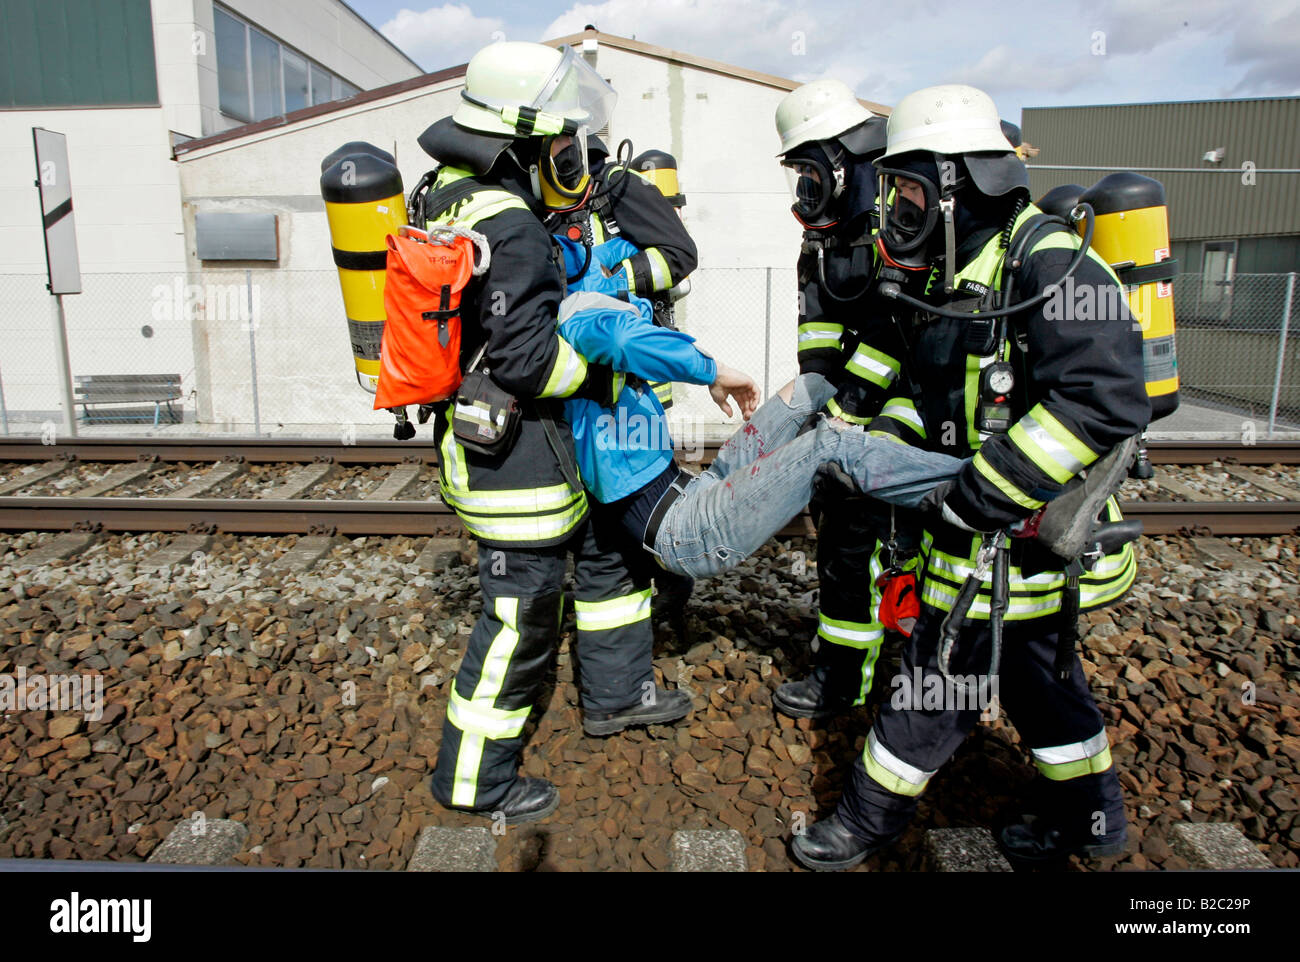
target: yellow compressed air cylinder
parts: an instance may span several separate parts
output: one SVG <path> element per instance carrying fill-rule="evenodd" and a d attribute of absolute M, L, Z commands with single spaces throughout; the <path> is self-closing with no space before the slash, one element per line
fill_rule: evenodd
<path fill-rule="evenodd" d="M 321 192 L 325 205 L 333 254 L 339 276 L 357 380 L 362 388 L 373 394 L 378 384 L 380 347 L 385 319 L 384 289 L 387 248 L 386 237 L 407 223 L 402 179 L 391 154 L 365 142 L 351 142 L 335 150 L 322 161 Z"/>
<path fill-rule="evenodd" d="M 681 209 L 685 204 L 685 198 L 679 187 L 677 165 L 675 158 L 665 151 L 655 149 L 642 152 L 630 162 L 631 169 L 658 188 L 674 207 Z"/>
<path fill-rule="evenodd" d="M 1173 413 L 1179 405 L 1179 393 L 1172 280 L 1177 266 L 1171 255 L 1165 190 L 1159 181 L 1131 172 L 1116 172 L 1105 177 L 1078 198 L 1092 206 L 1096 220 L 1091 246 L 1113 267 L 1126 290 L 1130 310 L 1141 325 L 1146 386 L 1152 405 L 1152 422 Z"/>

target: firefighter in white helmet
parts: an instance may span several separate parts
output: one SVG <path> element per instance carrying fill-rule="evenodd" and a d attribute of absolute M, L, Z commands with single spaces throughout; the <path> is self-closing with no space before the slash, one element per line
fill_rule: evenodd
<path fill-rule="evenodd" d="M 581 396 L 611 403 L 612 372 L 588 362 L 556 334 L 557 311 L 564 292 L 564 267 L 542 222 L 551 204 L 567 204 L 590 187 L 586 139 L 608 123 L 615 91 L 572 49 L 503 41 L 480 50 L 469 62 L 461 105 L 420 135 L 419 144 L 442 165 L 410 201 L 418 224 L 459 224 L 487 237 L 491 266 L 463 300 L 462 364 L 488 376 L 476 382 L 488 397 L 476 400 L 489 410 L 518 411 L 518 419 L 495 435 L 492 424 L 452 403 L 438 406 L 435 420 L 441 493 L 477 542 L 483 606 L 454 682 L 432 782 L 433 796 L 444 805 L 512 823 L 542 818 L 555 808 L 559 793 L 550 781 L 517 775 L 524 725 L 543 684 L 560 631 L 567 554 L 574 554 L 577 633 L 584 729 L 589 735 L 607 735 L 632 725 L 669 723 L 690 713 L 687 694 L 655 688 L 652 669 L 651 592 L 648 577 L 629 572 L 616 523 L 601 523 L 577 473 L 571 429 L 564 419 L 563 399 Z"/>
<path fill-rule="evenodd" d="M 907 342 L 899 381 L 912 396 L 918 418 L 898 425 L 907 443 L 971 459 L 955 480 L 942 485 L 926 498 L 921 615 L 903 651 L 899 676 L 846 783 L 836 812 L 791 841 L 796 860 L 815 869 L 847 869 L 903 833 L 928 782 L 976 724 L 992 697 L 999 697 L 1039 770 L 1035 816 L 1001 833 L 1007 854 L 1026 861 L 1118 854 L 1127 841 L 1124 804 L 1105 729 L 1073 645 L 1078 612 L 1107 605 L 1122 596 L 1136 577 L 1132 544 L 1101 546 L 1086 566 L 1029 538 L 1006 538 L 1051 502 L 1089 466 L 1099 467 L 1144 428 L 1151 414 L 1143 377 L 1141 334 L 1115 290 L 1119 283 L 1111 267 L 1066 226 L 1029 204 L 1027 172 L 1004 133 L 990 97 L 971 87 L 945 84 L 905 96 L 888 119 L 888 150 L 875 164 L 881 177 L 880 293 L 892 301 Z M 1073 290 L 1092 289 L 1096 309 L 1061 321 L 1049 300 L 1071 273 Z M 1087 523 L 1119 520 L 1118 507 L 1104 489 Z"/>
<path fill-rule="evenodd" d="M 836 79 L 820 79 L 797 88 L 780 101 L 775 115 L 782 163 L 795 196 L 791 211 L 804 230 L 796 271 L 799 290 L 798 351 L 799 374 L 825 376 L 836 392 L 825 413 L 853 425 L 866 425 L 890 399 L 903 353 L 897 330 L 876 292 L 877 179 L 872 161 L 885 150 L 885 118 L 871 114 L 846 84 Z M 820 600 L 813 666 L 807 677 L 781 685 L 772 697 L 776 709 L 792 717 L 824 718 L 864 703 L 873 682 L 878 655 L 887 629 L 906 631 L 908 623 L 884 625 L 879 614 L 887 573 L 902 575 L 914 564 L 915 551 L 906 538 L 908 512 L 871 500 L 845 484 L 828 467 L 820 476 L 812 512 L 817 520 Z"/>

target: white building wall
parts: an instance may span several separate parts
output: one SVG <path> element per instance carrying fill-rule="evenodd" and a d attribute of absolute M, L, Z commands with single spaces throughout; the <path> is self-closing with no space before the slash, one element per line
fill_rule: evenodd
<path fill-rule="evenodd" d="M 623 137 L 631 138 L 637 153 L 655 146 L 675 154 L 687 203 L 683 216 L 700 249 L 700 264 L 690 296 L 678 304 L 679 323 L 713 354 L 750 372 L 773 392 L 796 372 L 794 267 L 800 239 L 783 173 L 775 159 L 774 111 L 786 91 L 602 45 L 597 66 L 621 94 L 611 126 L 611 151 Z M 394 153 L 408 191 L 432 162 L 414 142 L 428 124 L 454 110 L 461 83 L 448 82 L 180 155 L 187 232 L 199 210 L 270 210 L 280 216 L 281 272 L 314 271 L 311 293 L 296 279 L 297 304 L 280 300 L 271 292 L 290 283 L 265 273 L 263 299 L 284 304 L 281 316 L 264 311 L 256 332 L 262 420 L 389 423 L 386 412 L 369 413 L 367 396 L 356 385 L 318 182 L 320 158 L 348 140 L 367 140 Z M 236 345 L 213 349 L 211 393 L 213 420 L 251 418 L 251 399 L 222 386 L 221 367 L 236 368 L 247 353 L 246 334 Z M 699 425 L 706 434 L 719 434 L 724 420 L 702 388 L 682 386 L 672 416 L 683 433 Z M 188 252 L 192 272 L 198 272 L 191 232 Z"/>
<path fill-rule="evenodd" d="M 212 0 L 152 0 L 155 57 L 160 107 L 0 110 L 0 337 L 7 348 L 0 373 L 9 410 L 49 410 L 57 393 L 49 296 L 44 289 L 45 264 L 31 132 L 35 125 L 66 134 L 84 292 L 65 298 L 72 374 L 182 373 L 189 391 L 196 371 L 189 324 L 184 311 L 171 311 L 169 298 L 158 293 L 188 279 L 185 231 L 177 164 L 171 158 L 173 132 L 189 137 L 208 135 L 238 125 L 219 113 Z M 355 14 L 335 0 L 233 0 L 225 6 L 364 89 L 415 76 L 420 71 Z"/>

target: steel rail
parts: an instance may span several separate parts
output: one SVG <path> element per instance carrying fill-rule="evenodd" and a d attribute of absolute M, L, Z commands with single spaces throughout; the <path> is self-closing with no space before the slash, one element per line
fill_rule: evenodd
<path fill-rule="evenodd" d="M 328 458 L 339 464 L 397 464 L 413 460 L 432 465 L 437 463 L 437 449 L 432 443 L 362 438 L 352 445 L 329 439 L 121 438 L 77 438 L 46 445 L 35 438 L 0 438 L 0 461 L 22 462 L 45 461 L 64 455 L 91 462 L 135 461 L 143 454 L 151 454 L 166 462 L 211 462 L 238 457 L 249 463 L 305 463 Z M 1250 444 L 1215 441 L 1156 441 L 1148 446 L 1149 457 L 1154 464 L 1207 464 L 1213 461 L 1243 464 L 1300 464 L 1300 441 L 1273 441 Z M 718 442 L 704 443 L 705 461 L 710 460 L 720 446 Z"/>
<path fill-rule="evenodd" d="M 90 529 L 117 532 L 208 530 L 244 534 L 304 534 L 327 531 L 349 536 L 372 535 L 449 536 L 463 531 L 459 519 L 444 503 L 429 501 L 296 500 L 128 498 L 124 497 L 64 498 L 0 496 L 0 530 L 14 531 Z M 1147 535 L 1209 534 L 1223 536 L 1286 535 L 1300 530 L 1300 501 L 1270 501 L 1266 502 L 1128 502 L 1120 505 L 1126 517 L 1141 519 Z M 786 536 L 811 533 L 804 514 L 780 532 Z"/>

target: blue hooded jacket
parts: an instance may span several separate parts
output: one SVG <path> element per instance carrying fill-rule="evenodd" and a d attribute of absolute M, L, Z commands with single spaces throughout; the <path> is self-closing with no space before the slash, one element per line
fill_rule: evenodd
<path fill-rule="evenodd" d="M 586 271 L 568 286 L 569 295 L 561 305 L 558 330 L 561 336 L 589 361 L 607 364 L 615 371 L 632 374 L 647 381 L 672 381 L 711 385 L 718 375 L 715 361 L 694 346 L 694 337 L 655 325 L 652 306 L 647 299 L 628 294 L 622 278 L 604 273 L 639 250 L 626 240 L 616 238 L 594 248 Z M 606 504 L 635 493 L 663 472 L 672 460 L 672 444 L 663 407 L 650 388 L 624 386 L 617 396 L 613 411 L 587 399 L 567 399 L 564 408 L 572 428 L 579 469 L 585 486 L 598 501 Z M 570 278 L 582 269 L 586 255 L 582 245 L 558 236 Z"/>

